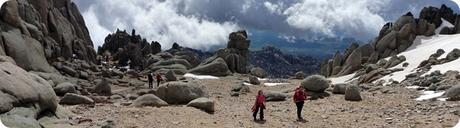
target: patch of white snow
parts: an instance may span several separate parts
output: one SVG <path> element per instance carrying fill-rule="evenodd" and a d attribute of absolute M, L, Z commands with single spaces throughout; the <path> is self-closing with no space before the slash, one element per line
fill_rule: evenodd
<path fill-rule="evenodd" d="M 251 86 L 254 85 L 246 82 L 242 83 L 245 85 Z"/>
<path fill-rule="evenodd" d="M 269 87 L 273 86 L 284 85 L 291 84 L 289 83 L 264 83 L 265 86 L 271 86 Z"/>
<path fill-rule="evenodd" d="M 347 75 L 344 76 L 336 77 L 327 78 L 333 83 L 331 84 L 337 84 L 350 82 L 350 81 L 354 80 L 353 75 L 354 77 L 355 73 Z"/>
<path fill-rule="evenodd" d="M 460 128 L 460 118 L 459 121 L 453 128 Z"/>
<path fill-rule="evenodd" d="M 439 34 L 441 30 L 445 27 L 454 27 L 454 25 L 453 25 L 449 22 L 442 18 L 441 17 L 442 23 L 435 31 L 436 34 Z"/>
<path fill-rule="evenodd" d="M 219 77 L 208 75 L 197 75 L 189 73 L 184 74 L 184 77 L 191 78 L 193 78 L 203 80 L 212 80 L 219 79 Z"/>
<path fill-rule="evenodd" d="M 9 128 L 7 127 L 3 124 L 1 120 L 0 121 L 0 128 Z"/>
<path fill-rule="evenodd" d="M 423 94 L 424 95 L 422 95 L 416 99 L 418 101 L 427 100 L 439 97 L 443 95 L 445 93 L 443 92 L 428 91 L 424 91 Z"/>

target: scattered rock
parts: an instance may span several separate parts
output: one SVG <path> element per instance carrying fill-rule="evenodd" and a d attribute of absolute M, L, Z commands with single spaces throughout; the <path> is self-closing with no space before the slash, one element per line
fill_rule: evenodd
<path fill-rule="evenodd" d="M 300 71 L 296 73 L 295 74 L 295 78 L 298 79 L 304 79 L 306 75 L 304 72 Z"/>
<path fill-rule="evenodd" d="M 335 84 L 333 89 L 332 92 L 332 93 L 337 94 L 345 94 L 346 89 L 348 85 L 349 84 Z"/>
<path fill-rule="evenodd" d="M 108 96 L 112 95 L 112 92 L 111 87 L 107 79 L 102 79 L 102 81 L 98 83 L 97 84 L 94 89 L 94 93 L 95 93 L 102 96 Z"/>
<path fill-rule="evenodd" d="M 457 86 L 454 86 L 448 89 L 443 96 L 449 98 L 456 98 L 460 97 L 460 85 L 455 85 Z"/>
<path fill-rule="evenodd" d="M 350 85 L 349 87 L 348 85 L 345 91 L 345 100 L 350 101 L 361 101 L 362 99 L 361 95 L 360 94 L 360 90 L 358 86 L 356 85 Z"/>
<path fill-rule="evenodd" d="M 86 104 L 93 104 L 94 102 L 91 98 L 84 96 L 76 94 L 70 93 L 66 93 L 62 99 L 60 100 L 59 104 L 71 105 Z"/>
<path fill-rule="evenodd" d="M 267 72 L 263 69 L 259 67 L 254 67 L 256 68 L 252 68 L 250 72 L 251 75 L 261 78 L 266 78 L 268 76 Z"/>
<path fill-rule="evenodd" d="M 259 79 L 257 77 L 253 76 L 249 76 L 248 79 L 249 79 L 249 83 L 255 85 L 259 85 L 260 83 Z"/>
<path fill-rule="evenodd" d="M 208 98 L 203 97 L 199 98 L 193 100 L 186 105 L 189 106 L 204 110 L 204 111 L 212 113 L 215 111 L 215 105 L 214 101 Z"/>
<path fill-rule="evenodd" d="M 266 101 L 282 101 L 286 100 L 287 97 L 286 94 L 280 92 L 274 91 L 265 91 L 264 94 L 266 98 Z"/>
<path fill-rule="evenodd" d="M 139 97 L 135 100 L 134 99 L 133 105 L 137 107 L 150 106 L 157 107 L 168 106 L 168 103 L 164 101 L 158 97 L 152 94 L 147 94 L 143 95 Z"/>
<path fill-rule="evenodd" d="M 65 95 L 67 93 L 77 93 L 76 85 L 73 84 L 69 82 L 65 82 L 60 84 L 59 84 L 55 87 L 53 88 L 56 94 L 56 95 L 61 96 Z"/>

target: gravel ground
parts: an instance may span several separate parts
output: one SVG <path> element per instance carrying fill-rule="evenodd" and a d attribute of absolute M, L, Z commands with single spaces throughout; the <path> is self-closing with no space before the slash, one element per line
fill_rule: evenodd
<path fill-rule="evenodd" d="M 216 101 L 216 112 L 212 114 L 207 113 L 197 109 L 183 105 L 163 107 L 159 108 L 155 107 L 149 107 L 139 108 L 123 105 L 132 101 L 127 99 L 111 100 L 107 103 L 98 103 L 94 105 L 86 105 L 64 106 L 65 109 L 75 114 L 72 121 L 78 127 L 100 127 L 109 120 L 114 122 L 116 127 L 123 128 L 164 128 L 187 127 L 197 128 L 212 127 L 234 128 L 239 127 L 281 127 L 285 128 L 304 127 L 340 127 L 351 128 L 360 127 L 364 128 L 403 127 L 429 128 L 452 127 L 459 121 L 460 115 L 460 102 L 446 101 L 415 101 L 414 99 L 421 94 L 413 89 L 409 89 L 401 87 L 374 87 L 368 91 L 361 92 L 364 101 L 356 102 L 345 101 L 343 95 L 330 94 L 332 95 L 322 99 L 306 101 L 303 111 L 303 116 L 306 121 L 297 121 L 296 116 L 295 105 L 290 98 L 285 101 L 275 102 L 266 102 L 267 108 L 265 111 L 265 122 L 254 122 L 252 119 L 252 113 L 250 110 L 254 102 L 256 94 L 258 90 L 284 90 L 293 88 L 301 82 L 297 80 L 289 80 L 290 85 L 281 85 L 273 87 L 269 87 L 258 85 L 250 86 L 251 92 L 237 97 L 231 97 L 229 93 L 233 85 L 241 83 L 244 77 L 240 76 L 232 76 L 214 80 L 200 80 L 201 84 L 205 86 L 210 98 Z M 128 94 L 136 94 L 138 88 L 114 85 L 113 90 L 126 96 Z"/>

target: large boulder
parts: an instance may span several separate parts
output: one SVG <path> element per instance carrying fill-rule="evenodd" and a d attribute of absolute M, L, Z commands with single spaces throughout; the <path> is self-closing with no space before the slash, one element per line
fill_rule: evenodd
<path fill-rule="evenodd" d="M 65 95 L 67 93 L 77 93 L 76 85 L 72 83 L 68 82 L 63 82 L 65 83 L 61 83 L 57 85 L 57 86 L 53 88 L 56 94 L 56 95 L 61 96 Z"/>
<path fill-rule="evenodd" d="M 155 93 L 155 95 L 170 104 L 184 104 L 188 103 L 193 100 L 200 97 L 205 97 L 207 94 L 203 91 L 202 86 L 195 82 L 187 82 L 189 83 L 181 82 L 170 82 L 163 84 L 159 87 Z"/>
<path fill-rule="evenodd" d="M 58 104 L 57 101 L 57 97 L 53 90 L 51 86 L 47 81 L 35 74 L 29 73 L 13 64 L 8 62 L 0 63 L 0 98 L 0 113 L 4 113 L 9 111 L 17 107 L 23 107 L 27 108 L 32 107 L 29 105 L 35 106 L 32 111 L 33 115 L 37 115 L 45 111 L 49 111 L 54 112 Z"/>
<path fill-rule="evenodd" d="M 66 93 L 62 99 L 60 100 L 59 104 L 70 105 L 87 104 L 93 104 L 94 102 L 94 100 L 90 98 L 85 96 L 72 93 Z"/>
<path fill-rule="evenodd" d="M 445 93 L 446 94 L 443 94 L 444 97 L 454 99 L 460 99 L 460 85 L 455 85 L 457 86 L 454 86 L 448 89 Z"/>
<path fill-rule="evenodd" d="M 256 68 L 252 68 L 250 72 L 251 75 L 261 78 L 266 78 L 268 76 L 267 72 L 263 69 L 259 67 L 254 67 Z"/>
<path fill-rule="evenodd" d="M 295 79 L 304 79 L 306 75 L 304 72 L 300 71 L 298 72 L 296 72 L 294 76 Z"/>
<path fill-rule="evenodd" d="M 112 92 L 110 84 L 108 80 L 107 79 L 103 79 L 99 82 L 97 82 L 95 88 L 94 87 L 93 92 L 99 95 L 105 96 L 109 96 L 112 95 Z"/>
<path fill-rule="evenodd" d="M 218 57 L 211 57 L 204 61 L 203 63 L 196 67 L 188 71 L 190 73 L 200 75 L 204 75 L 221 76 L 226 76 L 231 74 L 226 63 L 222 58 Z"/>
<path fill-rule="evenodd" d="M 143 95 L 137 98 L 136 99 L 133 103 L 134 106 L 139 107 L 147 106 L 158 107 L 166 106 L 169 104 L 159 98 L 153 94 L 146 94 L 144 95 Z"/>
<path fill-rule="evenodd" d="M 332 92 L 332 93 L 337 94 L 345 94 L 345 91 L 348 85 L 349 84 L 335 84 L 333 89 Z"/>
<path fill-rule="evenodd" d="M 191 101 L 186 105 L 192 107 L 193 107 L 204 110 L 204 111 L 212 113 L 215 111 L 215 105 L 214 101 L 208 98 L 202 97 L 200 98 L 198 98 Z"/>
<path fill-rule="evenodd" d="M 330 86 L 330 82 L 323 76 L 319 75 L 312 75 L 310 76 L 309 76 L 302 81 L 301 84 L 305 89 L 315 92 L 323 92 Z"/>
<path fill-rule="evenodd" d="M 259 85 L 260 83 L 259 79 L 257 77 L 253 76 L 250 76 L 248 77 L 250 84 Z"/>
<path fill-rule="evenodd" d="M 349 85 L 351 86 L 347 86 L 345 92 L 345 100 L 350 101 L 361 101 L 362 99 L 362 98 L 360 94 L 360 88 L 358 86 L 354 85 Z"/>

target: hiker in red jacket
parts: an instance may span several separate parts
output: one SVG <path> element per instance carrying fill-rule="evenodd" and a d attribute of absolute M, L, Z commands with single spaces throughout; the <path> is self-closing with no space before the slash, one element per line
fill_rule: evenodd
<path fill-rule="evenodd" d="M 307 95 L 304 88 L 300 86 L 298 86 L 295 91 L 295 95 L 294 93 L 293 99 L 297 107 L 297 114 L 298 120 L 303 120 L 302 116 L 301 115 L 302 110 L 304 103 L 304 102 L 307 98 Z"/>
<path fill-rule="evenodd" d="M 163 78 L 161 73 L 159 73 L 156 75 L 157 87 L 161 86 L 160 85 L 160 82 L 163 81 Z"/>
<path fill-rule="evenodd" d="M 256 114 L 257 116 L 258 111 L 260 111 L 260 120 L 263 121 L 264 121 L 263 109 L 265 109 L 265 97 L 262 90 L 259 90 L 258 94 L 256 98 L 256 101 L 253 107 L 252 108 L 254 121 L 258 120 L 256 118 Z"/>

